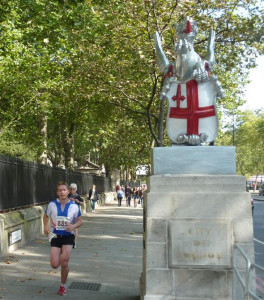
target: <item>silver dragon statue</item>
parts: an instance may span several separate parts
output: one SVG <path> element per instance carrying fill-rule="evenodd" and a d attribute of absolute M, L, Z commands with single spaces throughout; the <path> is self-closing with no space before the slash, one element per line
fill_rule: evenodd
<path fill-rule="evenodd" d="M 176 35 L 178 38 L 175 47 L 176 59 L 172 64 L 167 58 L 162 48 L 160 36 L 157 32 L 154 35 L 155 46 L 157 54 L 158 65 L 161 71 L 164 75 L 163 86 L 160 95 L 161 100 L 168 100 L 169 106 L 167 120 L 167 132 L 172 142 L 177 144 L 200 145 L 206 142 L 212 142 L 217 135 L 218 129 L 218 120 L 216 108 L 216 97 L 224 97 L 224 92 L 216 76 L 210 74 L 215 63 L 214 47 L 215 37 L 215 31 L 211 30 L 209 36 L 206 59 L 204 60 L 194 51 L 194 40 L 198 32 L 198 28 L 195 21 L 186 18 L 185 20 L 175 26 Z"/>

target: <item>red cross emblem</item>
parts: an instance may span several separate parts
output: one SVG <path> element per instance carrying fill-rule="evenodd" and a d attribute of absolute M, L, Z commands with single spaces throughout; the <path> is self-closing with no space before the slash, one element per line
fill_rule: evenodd
<path fill-rule="evenodd" d="M 172 97 L 173 102 L 174 101 L 177 101 L 176 106 L 176 108 L 180 108 L 180 101 L 181 101 L 185 100 L 185 96 L 181 95 L 181 86 L 182 85 L 178 84 L 177 91 L 176 95 Z"/>
<path fill-rule="evenodd" d="M 176 95 L 172 97 L 173 102 L 177 100 L 176 107 L 171 107 L 169 113 L 169 118 L 187 119 L 187 135 L 196 134 L 194 135 L 199 135 L 199 119 L 209 117 L 216 116 L 215 106 L 214 105 L 199 107 L 198 90 L 198 84 L 195 80 L 191 80 L 186 83 L 187 104 L 187 108 L 180 108 L 180 101 L 182 101 L 186 98 L 181 94 L 181 86 L 182 85 L 178 84 L 177 91 Z"/>

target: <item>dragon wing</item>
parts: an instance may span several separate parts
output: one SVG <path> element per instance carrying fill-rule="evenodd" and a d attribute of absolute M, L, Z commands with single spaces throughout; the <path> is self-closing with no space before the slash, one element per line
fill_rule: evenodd
<path fill-rule="evenodd" d="M 154 37 L 155 46 L 157 54 L 157 59 L 158 65 L 162 73 L 165 74 L 167 73 L 170 65 L 170 63 L 165 54 L 162 48 L 160 36 L 158 32 L 155 32 Z"/>
<path fill-rule="evenodd" d="M 209 65 L 209 69 L 211 72 L 215 63 L 214 47 L 215 37 L 215 32 L 212 28 L 210 31 L 208 42 L 207 49 L 206 61 L 207 61 Z"/>

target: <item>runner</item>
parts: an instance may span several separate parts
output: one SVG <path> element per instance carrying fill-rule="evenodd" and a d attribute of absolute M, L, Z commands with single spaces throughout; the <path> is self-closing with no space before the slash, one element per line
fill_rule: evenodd
<path fill-rule="evenodd" d="M 72 249 L 74 246 L 74 229 L 75 229 L 82 225 L 81 212 L 79 206 L 75 202 L 68 200 L 69 188 L 66 182 L 59 182 L 57 185 L 57 194 L 58 198 L 54 200 L 49 203 L 44 214 L 43 220 L 44 226 L 44 233 L 47 235 L 51 234 L 52 236 L 50 242 L 51 246 L 50 255 L 50 263 L 53 269 L 57 269 L 61 264 L 61 282 L 58 294 L 62 296 L 66 294 L 66 283 L 69 271 L 68 263 L 69 261 Z M 49 226 L 49 217 L 51 222 L 51 229 Z"/>

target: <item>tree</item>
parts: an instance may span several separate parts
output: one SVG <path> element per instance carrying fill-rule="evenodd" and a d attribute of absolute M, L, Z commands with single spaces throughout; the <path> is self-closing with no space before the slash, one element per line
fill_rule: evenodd
<path fill-rule="evenodd" d="M 235 130 L 235 137 L 236 155 L 237 169 L 238 173 L 246 176 L 263 174 L 264 170 L 263 145 L 263 137 L 264 115 L 262 111 L 256 112 L 247 111 L 242 114 L 240 118 L 240 122 L 237 126 Z M 218 138 L 217 144 L 224 145 L 233 145 L 233 130 L 231 129 Z"/>

